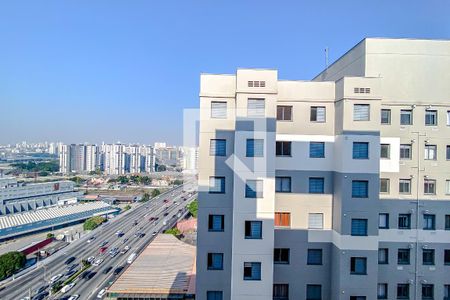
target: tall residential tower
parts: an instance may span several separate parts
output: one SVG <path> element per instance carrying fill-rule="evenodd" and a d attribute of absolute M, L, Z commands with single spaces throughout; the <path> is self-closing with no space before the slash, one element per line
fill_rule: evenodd
<path fill-rule="evenodd" d="M 196 300 L 242 299 L 269 300 L 305 299 L 309 300 L 450 299 L 450 283 L 450 41 L 395 39 L 364 39 L 311 81 L 280 81 L 276 70 L 239 69 L 235 75 L 215 75 L 205 74 L 201 76 L 200 99 L 199 199 Z"/>

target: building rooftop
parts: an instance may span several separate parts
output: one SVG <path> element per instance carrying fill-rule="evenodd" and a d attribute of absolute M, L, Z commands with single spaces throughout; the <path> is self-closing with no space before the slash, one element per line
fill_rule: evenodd
<path fill-rule="evenodd" d="M 90 203 L 77 204 L 60 207 L 52 207 L 38 210 L 0 217 L 0 237 L 2 237 L 31 231 L 48 226 L 52 226 L 61 225 L 72 221 L 89 218 L 94 215 L 116 212 L 118 210 L 103 202 L 94 202 Z"/>
<path fill-rule="evenodd" d="M 108 291 L 108 296 L 116 298 L 121 297 L 125 295 L 129 296 L 134 295 L 144 296 L 159 295 L 191 295 L 195 294 L 195 262 L 196 248 L 181 241 L 172 235 L 166 234 L 159 234 L 127 269 L 115 282 Z"/>

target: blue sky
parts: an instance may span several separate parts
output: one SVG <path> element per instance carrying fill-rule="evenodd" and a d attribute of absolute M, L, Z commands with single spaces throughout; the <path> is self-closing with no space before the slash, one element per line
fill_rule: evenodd
<path fill-rule="evenodd" d="M 281 79 L 312 79 L 324 66 L 324 48 L 329 46 L 331 62 L 365 37 L 397 37 L 450 39 L 450 1 L 401 1 L 339 1 L 230 1 L 111 1 L 22 1 L 0 1 L 0 143 L 12 143 L 20 141 L 107 142 L 115 141 L 149 143 L 156 141 L 166 141 L 172 144 L 180 144 L 182 137 L 182 109 L 198 107 L 199 73 L 234 73 L 237 67 L 277 68 Z"/>

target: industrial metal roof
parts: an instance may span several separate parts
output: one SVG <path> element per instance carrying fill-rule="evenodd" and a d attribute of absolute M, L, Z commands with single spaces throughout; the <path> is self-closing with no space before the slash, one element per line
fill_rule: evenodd
<path fill-rule="evenodd" d="M 195 294 L 195 264 L 196 248 L 179 240 L 171 234 L 159 234 L 115 282 L 108 291 L 108 295 L 112 297 L 116 297 L 120 295 L 138 295 L 165 295 L 169 294 L 174 295 L 178 294 L 181 295 Z"/>

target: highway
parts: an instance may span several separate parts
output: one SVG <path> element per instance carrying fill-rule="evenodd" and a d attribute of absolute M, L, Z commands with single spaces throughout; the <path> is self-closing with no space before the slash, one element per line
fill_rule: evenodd
<path fill-rule="evenodd" d="M 7 284 L 0 291 L 0 299 L 14 300 L 25 299 L 31 294 L 32 299 L 68 299 L 70 295 L 80 294 L 80 299 L 97 299 L 98 292 L 105 287 L 110 286 L 117 276 L 112 273 L 119 266 L 128 267 L 126 261 L 131 253 L 143 250 L 154 237 L 153 232 L 159 233 L 173 224 L 186 212 L 186 207 L 196 196 L 195 192 L 188 193 L 195 190 L 194 184 L 186 184 L 158 196 L 145 203 L 139 203 L 130 210 L 114 218 L 52 256 L 41 262 L 37 268 Z M 98 266 L 91 266 L 87 271 L 92 275 L 77 279 L 73 288 L 66 293 L 58 293 L 44 297 L 36 297 L 36 290 L 49 285 L 50 278 L 58 274 L 67 274 L 66 260 L 71 257 L 76 257 L 72 264 L 78 264 L 77 270 L 81 268 L 81 260 L 93 256 L 97 259 L 101 258 L 105 260 Z M 125 254 L 117 254 L 114 258 L 109 255 L 109 250 L 116 247 L 122 250 L 127 245 L 131 249 Z M 99 254 L 100 243 L 104 241 L 108 241 L 107 249 L 104 253 Z M 146 235 L 142 237 L 135 236 L 135 232 L 142 232 Z M 115 233 L 123 230 L 124 236 L 118 237 Z M 105 275 L 103 271 L 109 266 L 113 267 Z M 88 244 L 87 240 L 95 235 L 95 239 Z M 151 217 L 159 219 L 155 221 L 148 221 Z M 60 280 L 67 280 L 66 276 Z M 50 291 L 50 286 L 45 290 Z M 136 220 L 138 224 L 134 225 Z"/>

